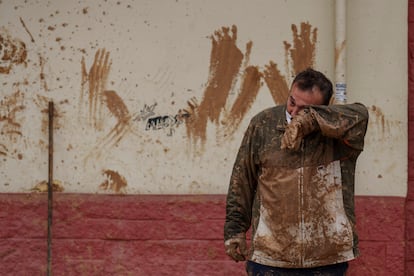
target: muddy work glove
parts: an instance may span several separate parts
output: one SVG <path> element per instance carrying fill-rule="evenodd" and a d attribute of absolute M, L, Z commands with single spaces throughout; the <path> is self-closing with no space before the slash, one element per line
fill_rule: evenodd
<path fill-rule="evenodd" d="M 248 254 L 247 249 L 245 234 L 244 233 L 240 233 L 225 241 L 225 246 L 226 254 L 231 257 L 231 258 L 237 262 L 246 260 L 247 254 Z"/>
<path fill-rule="evenodd" d="M 302 139 L 310 133 L 317 129 L 317 125 L 316 121 L 310 112 L 310 111 L 305 109 L 300 112 L 294 117 L 292 118 L 291 122 L 287 126 L 281 142 L 281 149 L 288 149 L 298 151 L 300 147 Z"/>

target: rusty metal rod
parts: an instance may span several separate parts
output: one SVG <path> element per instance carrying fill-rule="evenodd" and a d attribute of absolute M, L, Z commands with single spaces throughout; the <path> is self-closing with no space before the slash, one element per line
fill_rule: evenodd
<path fill-rule="evenodd" d="M 48 145 L 48 214 L 47 237 L 47 275 L 50 276 L 51 274 L 52 245 L 52 226 L 53 204 L 53 125 L 54 105 L 51 100 L 48 105 L 48 132 L 49 136 Z"/>

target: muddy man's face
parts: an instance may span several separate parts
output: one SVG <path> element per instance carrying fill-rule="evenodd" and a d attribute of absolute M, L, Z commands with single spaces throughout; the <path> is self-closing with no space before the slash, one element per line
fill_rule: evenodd
<path fill-rule="evenodd" d="M 323 102 L 323 97 L 321 91 L 316 86 L 311 89 L 313 90 L 303 90 L 299 88 L 296 84 L 293 84 L 287 102 L 287 110 L 289 114 L 293 117 L 297 114 L 308 105 L 322 105 L 324 101 Z"/>

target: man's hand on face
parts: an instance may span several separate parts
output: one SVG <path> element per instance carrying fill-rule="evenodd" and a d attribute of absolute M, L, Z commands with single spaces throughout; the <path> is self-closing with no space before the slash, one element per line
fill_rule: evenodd
<path fill-rule="evenodd" d="M 291 122 L 287 126 L 281 142 L 281 149 L 288 149 L 298 151 L 300 147 L 302 139 L 307 135 L 315 130 L 316 130 L 317 126 L 316 121 L 308 110 L 303 110 L 296 115 L 296 116 L 292 118 Z"/>
<path fill-rule="evenodd" d="M 247 254 L 247 248 L 245 234 L 241 233 L 225 241 L 225 246 L 226 254 L 231 257 L 231 258 L 237 262 L 246 260 Z"/>

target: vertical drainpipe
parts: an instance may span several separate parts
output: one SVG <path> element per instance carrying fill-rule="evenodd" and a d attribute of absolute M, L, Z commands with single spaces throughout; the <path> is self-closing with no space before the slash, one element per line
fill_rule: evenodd
<path fill-rule="evenodd" d="M 346 0 L 335 0 L 335 92 L 334 103 L 339 104 L 345 104 L 347 99 L 346 94 Z"/>

